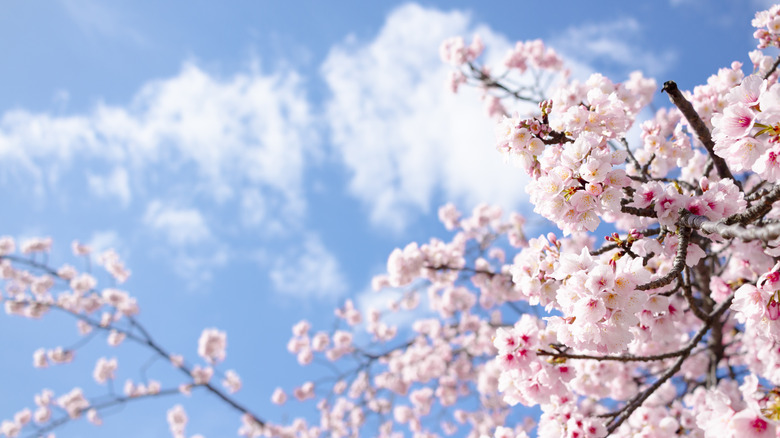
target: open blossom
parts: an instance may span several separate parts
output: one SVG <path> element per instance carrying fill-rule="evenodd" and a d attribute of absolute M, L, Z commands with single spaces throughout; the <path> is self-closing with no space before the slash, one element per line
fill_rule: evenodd
<path fill-rule="evenodd" d="M 44 252 L 49 252 L 51 248 L 52 244 L 52 239 L 49 237 L 45 238 L 33 238 L 22 242 L 21 247 L 21 252 L 25 254 Z"/>
<path fill-rule="evenodd" d="M 82 390 L 79 388 L 75 388 L 69 392 L 59 397 L 56 402 L 57 405 L 66 411 L 71 418 L 78 418 L 90 405 L 88 401 L 84 396 Z"/>
<path fill-rule="evenodd" d="M 102 291 L 101 296 L 104 301 L 108 304 L 115 307 L 118 311 L 127 316 L 136 315 L 139 311 L 135 298 L 131 298 L 127 292 L 126 292 L 111 288 L 107 288 Z"/>
<path fill-rule="evenodd" d="M 124 283 L 129 277 L 131 273 L 128 269 L 126 269 L 118 254 L 112 248 L 103 252 L 98 258 L 98 263 L 104 267 L 119 284 Z"/>
<path fill-rule="evenodd" d="M 462 37 L 456 37 L 450 38 L 442 42 L 439 50 L 440 58 L 445 62 L 449 63 L 454 66 L 459 66 L 463 64 L 474 60 L 481 55 L 484 48 L 482 41 L 478 34 L 474 38 L 470 45 L 466 46 Z"/>
<path fill-rule="evenodd" d="M 287 399 L 287 396 L 285 392 L 280 388 L 276 388 L 272 395 L 271 400 L 274 404 L 281 405 L 285 403 Z"/>
<path fill-rule="evenodd" d="M 88 255 L 92 252 L 92 248 L 90 246 L 83 244 L 76 240 L 74 240 L 71 245 L 72 250 L 73 254 L 79 256 L 84 255 Z"/>
<path fill-rule="evenodd" d="M 47 355 L 48 359 L 57 364 L 67 363 L 73 360 L 74 354 L 72 350 L 66 350 L 61 347 L 57 347 L 54 349 L 47 351 Z"/>
<path fill-rule="evenodd" d="M 114 379 L 115 375 L 114 374 L 118 366 L 116 358 L 113 358 L 109 360 L 105 358 L 100 358 L 97 362 L 93 374 L 93 376 L 96 382 L 103 384 L 110 379 Z"/>
<path fill-rule="evenodd" d="M 87 420 L 91 423 L 95 425 L 101 425 L 102 423 L 102 419 L 99 415 L 97 410 L 95 409 L 89 409 L 86 414 Z"/>
<path fill-rule="evenodd" d="M 122 332 L 115 330 L 110 330 L 107 341 L 109 345 L 115 347 L 119 345 L 125 340 L 126 334 Z"/>
<path fill-rule="evenodd" d="M 94 277 L 86 273 L 82 273 L 77 276 L 70 281 L 70 286 L 77 295 L 82 295 L 91 290 L 98 284 Z"/>
<path fill-rule="evenodd" d="M 182 436 L 184 435 L 188 419 L 186 412 L 182 406 L 177 404 L 172 408 L 168 410 L 167 415 L 167 419 L 171 433 L 175 436 Z"/>
<path fill-rule="evenodd" d="M 314 397 L 314 386 L 313 382 L 305 382 L 304 384 L 294 390 L 294 396 L 299 400 L 305 400 Z"/>
<path fill-rule="evenodd" d="M 0 430 L 5 436 L 10 437 L 14 437 L 18 436 L 21 431 L 21 425 L 15 422 L 4 420 L 0 425 Z"/>
<path fill-rule="evenodd" d="M 33 366 L 37 368 L 44 368 L 48 366 L 47 355 L 46 350 L 42 348 L 35 350 L 33 357 Z"/>
<path fill-rule="evenodd" d="M 236 393 L 241 389 L 242 383 L 240 378 L 237 373 L 233 370 L 229 370 L 225 372 L 225 377 L 222 383 L 225 388 L 231 393 Z"/>
<path fill-rule="evenodd" d="M 193 379 L 194 384 L 199 385 L 208 383 L 213 375 L 213 368 L 209 367 L 202 367 L 199 365 L 195 365 L 192 369 L 190 373 Z"/>
<path fill-rule="evenodd" d="M 4 255 L 11 254 L 15 252 L 16 248 L 15 242 L 13 238 L 9 236 L 0 236 L 0 256 Z"/>
<path fill-rule="evenodd" d="M 223 361 L 226 356 L 226 333 L 215 329 L 204 329 L 200 337 L 198 343 L 198 355 L 204 359 L 211 363 L 215 363 Z"/>

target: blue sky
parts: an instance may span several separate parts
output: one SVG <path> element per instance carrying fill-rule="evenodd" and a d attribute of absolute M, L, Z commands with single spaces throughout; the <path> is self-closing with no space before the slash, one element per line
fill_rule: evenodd
<path fill-rule="evenodd" d="M 217 327 L 228 332 L 228 358 L 223 369 L 237 369 L 246 386 L 236 397 L 268 420 L 279 421 L 299 414 L 298 405 L 274 406 L 268 400 L 276 385 L 289 389 L 318 372 L 300 367 L 286 349 L 292 324 L 305 317 L 321 329 L 330 327 L 332 308 L 350 297 L 365 305 L 382 300 L 369 293 L 371 276 L 381 273 L 392 248 L 446 234 L 435 218 L 438 205 L 451 200 L 467 211 L 483 200 L 527 212 L 521 172 L 504 164 L 493 149 L 492 124 L 484 115 L 476 92 L 469 90 L 454 97 L 443 88 L 447 68 L 438 59 L 438 43 L 448 36 L 481 34 L 489 46 L 488 58 L 499 59 L 513 41 L 542 38 L 568 58 L 577 77 L 599 70 L 618 82 L 639 68 L 660 82 L 673 78 L 685 90 L 735 60 L 750 63 L 746 53 L 754 47 L 750 18 L 768 2 L 684 0 L 644 2 L 446 2 L 266 2 L 30 0 L 9 2 L 0 16 L 0 83 L 6 84 L 0 94 L 0 235 L 53 237 L 56 245 L 49 259 L 56 264 L 74 261 L 68 252 L 72 239 L 119 251 L 134 274 L 123 287 L 139 298 L 142 321 L 168 349 L 194 358 L 198 336 L 204 327 Z M 148 357 L 108 350 L 101 338 L 78 352 L 75 365 L 38 371 L 30 366 L 35 348 L 70 344 L 77 339 L 74 323 L 51 316 L 40 322 L 0 317 L 0 350 L 7 351 L 0 366 L 0 419 L 32 404 L 32 396 L 45 386 L 61 393 L 77 385 L 94 394 L 102 389 L 90 381 L 95 359 L 104 354 L 120 359 L 119 381 L 139 377 L 138 369 Z M 210 397 L 197 394 L 190 399 L 167 399 L 128 408 L 106 419 L 104 426 L 71 425 L 60 436 L 169 436 L 163 410 L 182 402 L 194 418 L 187 432 L 229 437 L 238 426 L 237 418 Z M 149 370 L 164 376 L 168 369 L 158 363 Z M 659 92 L 657 105 L 667 103 Z"/>

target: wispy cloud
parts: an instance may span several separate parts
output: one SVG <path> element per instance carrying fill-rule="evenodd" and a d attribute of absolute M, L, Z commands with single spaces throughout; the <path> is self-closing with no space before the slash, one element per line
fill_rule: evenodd
<path fill-rule="evenodd" d="M 307 208 L 305 180 L 306 169 L 315 165 L 321 155 L 316 124 L 300 78 L 294 71 L 280 70 L 272 74 L 261 74 L 259 67 L 224 78 L 212 75 L 188 62 L 176 76 L 147 82 L 127 105 L 98 104 L 88 113 L 63 115 L 15 110 L 0 115 L 0 163 L 0 175 L 7 180 L 22 182 L 37 196 L 63 198 L 77 195 L 63 191 L 61 181 L 81 181 L 95 198 L 114 198 L 125 208 L 133 202 L 142 209 L 128 209 L 128 214 L 136 214 L 151 236 L 158 236 L 156 247 L 148 249 L 171 263 L 179 274 L 194 285 L 211 277 L 213 271 L 241 253 L 227 243 L 239 233 L 249 233 L 259 242 L 273 240 L 274 245 L 284 245 L 290 252 L 266 261 L 266 267 L 280 291 L 301 296 L 344 292 L 345 284 L 337 259 L 316 236 L 298 242 L 293 239 L 308 232 L 304 227 Z M 217 217 L 238 218 L 234 221 L 209 222 Z"/>
<path fill-rule="evenodd" d="M 302 246 L 295 248 L 289 248 L 288 251 L 276 257 L 270 275 L 274 288 L 279 292 L 293 296 L 329 298 L 339 296 L 346 292 L 348 284 L 342 273 L 338 260 L 324 245 L 319 237 L 313 234 L 308 234 L 304 239 Z"/>
<path fill-rule="evenodd" d="M 647 75 L 656 76 L 666 71 L 678 59 L 675 51 L 670 49 L 662 50 L 649 49 L 643 37 L 644 30 L 639 21 L 633 18 L 627 17 L 610 22 L 596 23 L 588 23 L 566 29 L 549 43 L 568 58 L 583 64 L 580 68 L 584 71 L 598 69 L 613 74 L 625 76 L 629 72 L 633 70 L 640 70 Z M 621 80 L 621 77 L 615 77 L 614 80 Z"/>
<path fill-rule="evenodd" d="M 197 209 L 165 205 L 160 200 L 154 200 L 148 204 L 143 220 L 146 225 L 155 231 L 160 233 L 165 236 L 169 243 L 176 246 L 182 246 L 202 243 L 211 237 L 211 232 L 202 214 Z"/>
<path fill-rule="evenodd" d="M 137 45 L 148 45 L 148 39 L 141 33 L 121 18 L 122 14 L 110 7 L 108 2 L 101 2 L 97 0 L 60 0 L 60 2 L 69 15 L 84 32 L 103 37 L 109 37 L 128 41 Z"/>
<path fill-rule="evenodd" d="M 94 175 L 90 172 L 87 173 L 87 179 L 89 188 L 92 193 L 99 197 L 117 198 L 123 206 L 127 207 L 131 199 L 131 191 L 129 185 L 128 173 L 124 167 L 118 166 L 109 174 L 104 176 L 98 175 Z"/>

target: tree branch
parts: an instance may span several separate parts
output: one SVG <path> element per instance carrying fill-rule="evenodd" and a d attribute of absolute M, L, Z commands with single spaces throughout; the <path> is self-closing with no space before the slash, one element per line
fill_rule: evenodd
<path fill-rule="evenodd" d="M 749 228 L 737 225 L 728 225 L 722 221 L 711 221 L 706 217 L 685 212 L 680 218 L 681 225 L 702 231 L 709 234 L 716 234 L 726 238 L 738 238 L 744 241 L 760 240 L 767 242 L 776 239 L 780 236 L 780 223 L 775 223 L 758 227 L 751 227 Z"/>
<path fill-rule="evenodd" d="M 764 75 L 763 79 L 766 80 L 774 73 L 780 64 L 780 56 L 778 56 L 768 72 Z"/>
<path fill-rule="evenodd" d="M 761 202 L 745 210 L 744 212 L 735 214 L 722 221 L 727 225 L 731 225 L 737 223 L 746 224 L 759 218 L 771 211 L 774 202 L 780 199 L 780 185 L 774 187 L 770 190 L 766 191 L 761 198 Z"/>
<path fill-rule="evenodd" d="M 724 159 L 716 155 L 714 151 L 714 143 L 711 137 L 711 133 L 690 102 L 682 94 L 674 81 L 666 81 L 662 89 L 669 95 L 671 101 L 681 112 L 692 128 L 712 159 L 720 177 L 724 179 L 731 179 L 737 186 L 741 188 L 741 184 L 733 176 Z"/>
<path fill-rule="evenodd" d="M 709 315 L 705 324 L 683 350 L 681 354 L 672 366 L 649 387 L 644 391 L 626 404 L 626 406 L 615 414 L 615 417 L 611 424 L 607 427 L 608 435 L 612 434 L 624 421 L 628 419 L 635 410 L 641 406 L 643 402 L 663 384 L 679 371 L 682 365 L 696 345 L 702 340 L 704 336 L 709 330 L 714 320 L 718 318 L 729 308 L 733 298 L 733 293 L 729 298 L 725 300 Z"/>
<path fill-rule="evenodd" d="M 680 227 L 679 238 L 677 251 L 672 268 L 665 276 L 652 281 L 648 283 L 637 286 L 636 290 L 649 290 L 659 288 L 667 285 L 674 281 L 683 270 L 685 267 L 685 263 L 687 255 L 687 249 L 690 237 L 690 228 Z"/>

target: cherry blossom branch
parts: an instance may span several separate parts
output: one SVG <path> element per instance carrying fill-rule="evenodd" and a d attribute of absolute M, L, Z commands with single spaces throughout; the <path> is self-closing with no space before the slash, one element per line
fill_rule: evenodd
<path fill-rule="evenodd" d="M 771 67 L 768 71 L 763 77 L 764 80 L 767 80 L 776 70 L 780 64 L 780 55 L 779 55 Z"/>
<path fill-rule="evenodd" d="M 105 331 L 116 331 L 122 334 L 128 339 L 147 347 L 164 359 L 170 361 L 171 354 L 164 350 L 159 343 L 155 342 L 150 333 L 131 315 L 125 315 L 132 328 L 137 329 L 143 337 L 138 337 L 135 333 L 112 324 L 105 325 L 92 319 L 85 315 L 71 310 L 53 302 L 40 301 L 33 299 L 18 299 L 11 302 L 32 306 L 42 306 L 57 309 L 85 322 L 94 328 Z M 261 427 L 266 423 L 250 410 L 239 403 L 224 392 L 207 381 L 200 385 L 236 410 L 248 416 Z M 67 281 L 56 270 L 44 264 L 29 259 L 8 255 L 0 256 L 0 260 L 7 259 L 18 264 L 26 265 L 43 271 L 62 281 Z M 193 370 L 183 363 L 176 367 L 191 379 Z"/>
<path fill-rule="evenodd" d="M 251 419 L 261 427 L 266 423 L 249 409 L 239 403 L 208 381 L 200 385 L 216 396 L 235 410 L 251 417 Z M 148 332 L 132 317 L 128 317 L 134 327 L 139 328 L 147 339 L 142 343 L 154 351 L 164 359 L 170 360 L 171 355 L 167 352 L 157 343 L 153 340 Z M 192 370 L 186 364 L 182 363 L 178 368 L 184 373 L 191 378 L 192 376 Z"/>
<path fill-rule="evenodd" d="M 621 212 L 629 214 L 640 217 L 647 217 L 654 218 L 657 216 L 654 209 L 651 207 L 639 208 L 626 205 L 629 201 L 625 199 L 621 201 Z"/>
<path fill-rule="evenodd" d="M 621 362 L 647 362 L 658 361 L 678 357 L 688 349 L 688 346 L 671 352 L 654 355 L 643 356 L 625 355 L 618 356 L 598 355 L 568 353 L 563 351 L 553 352 L 542 350 L 536 351 L 537 355 L 541 356 L 565 359 L 580 360 L 614 361 Z"/>
<path fill-rule="evenodd" d="M 768 181 L 761 180 L 747 193 L 745 195 L 745 200 L 750 203 L 764 196 L 771 190 L 763 187 Z"/>
<path fill-rule="evenodd" d="M 166 351 L 156 342 L 152 338 L 148 331 L 136 320 L 131 316 L 127 317 L 133 327 L 141 331 L 143 338 L 137 336 L 130 331 L 110 324 L 105 326 L 85 316 L 55 304 L 47 304 L 49 307 L 60 310 L 74 317 L 84 321 L 94 328 L 106 331 L 114 330 L 126 336 L 126 338 L 149 348 L 164 359 L 170 361 L 171 354 Z M 221 390 L 209 382 L 197 385 L 206 389 L 236 410 L 251 417 L 254 422 L 261 426 L 265 426 L 265 422 L 262 420 L 250 410 L 237 402 Z M 192 377 L 192 369 L 183 363 L 176 367 L 191 379 Z M 33 300 L 25 300 L 26 303 L 39 303 Z"/>
<path fill-rule="evenodd" d="M 692 105 L 683 95 L 674 81 L 668 81 L 664 83 L 662 90 L 668 94 L 672 103 L 678 108 L 695 132 L 697 136 L 706 149 L 716 168 L 720 177 L 724 179 L 730 179 L 741 188 L 739 181 L 734 178 L 724 159 L 714 153 L 714 143 L 711 137 L 711 133 Z"/>
<path fill-rule="evenodd" d="M 642 405 L 644 401 L 662 385 L 681 369 L 682 365 L 695 347 L 703 338 L 710 329 L 713 321 L 721 316 L 730 306 L 733 299 L 733 293 L 729 298 L 720 303 L 719 306 L 710 313 L 704 325 L 691 340 L 682 351 L 680 355 L 673 365 L 666 371 L 650 386 L 631 400 L 620 410 L 611 415 L 615 416 L 611 424 L 607 428 L 608 435 L 611 435 L 623 422 L 629 418 L 634 411 Z"/>
<path fill-rule="evenodd" d="M 95 404 L 90 403 L 89 407 L 83 411 L 88 411 L 94 409 L 98 412 L 115 406 L 123 405 L 130 402 L 159 397 L 171 395 L 176 395 L 182 392 L 177 388 L 168 388 L 157 392 L 134 396 L 115 396 L 106 402 Z M 72 417 L 68 415 L 59 418 L 48 422 L 45 426 L 36 427 L 35 433 L 29 436 L 30 438 L 42 436 L 45 433 L 50 432 L 76 419 L 80 419 L 81 411 L 77 417 Z"/>
<path fill-rule="evenodd" d="M 468 62 L 467 65 L 474 76 L 481 84 L 489 88 L 496 88 L 505 92 L 519 100 L 528 102 L 539 103 L 543 98 L 527 96 L 521 95 L 519 91 L 512 90 L 508 87 L 484 72 L 484 71 L 480 69 L 472 62 Z"/>
<path fill-rule="evenodd" d="M 723 224 L 730 225 L 738 223 L 745 225 L 761 217 L 766 214 L 772 209 L 773 203 L 780 199 L 780 185 L 778 185 L 769 190 L 761 192 L 756 192 L 761 194 L 761 202 L 748 208 L 744 212 L 735 214 L 723 220 Z"/>
<path fill-rule="evenodd" d="M 634 155 L 630 147 L 628 142 L 625 137 L 621 137 L 619 141 L 624 147 L 627 153 L 628 157 L 631 161 L 637 171 L 642 171 L 642 166 Z M 643 172 L 643 176 L 645 179 L 649 177 L 649 175 Z"/>
<path fill-rule="evenodd" d="M 631 246 L 627 246 L 626 237 L 621 237 L 621 244 L 615 243 L 606 244 L 598 249 L 590 251 L 590 256 L 595 256 L 603 254 L 608 252 L 612 250 L 619 249 L 625 250 L 627 253 L 631 254 Z M 644 237 L 654 236 L 660 233 L 661 229 L 659 228 L 651 228 L 642 230 L 636 232 Z"/>

